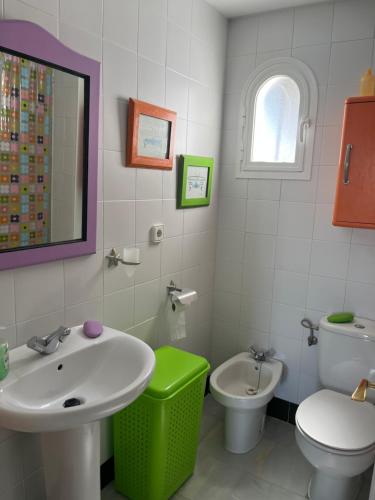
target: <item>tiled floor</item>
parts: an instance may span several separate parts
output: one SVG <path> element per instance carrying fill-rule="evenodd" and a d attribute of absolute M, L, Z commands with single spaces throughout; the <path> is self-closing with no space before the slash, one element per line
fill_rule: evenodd
<path fill-rule="evenodd" d="M 175 500 L 300 500 L 306 497 L 307 487 L 312 470 L 310 465 L 301 454 L 295 442 L 294 435 L 294 426 L 273 418 L 268 418 L 264 437 L 255 450 L 243 455 L 237 455 L 227 452 L 223 446 L 223 411 L 209 395 L 205 400 L 205 409 L 202 423 L 201 436 L 195 473 L 181 488 L 173 498 Z M 103 491 L 102 500 L 120 500 L 125 498 L 115 492 L 112 483 Z M 357 500 L 368 500 L 370 476 L 369 475 Z"/>

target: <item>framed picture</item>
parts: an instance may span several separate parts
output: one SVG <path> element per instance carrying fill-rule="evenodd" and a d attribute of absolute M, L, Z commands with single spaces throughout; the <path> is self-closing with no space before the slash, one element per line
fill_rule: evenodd
<path fill-rule="evenodd" d="M 182 155 L 178 175 L 178 181 L 177 204 L 178 208 L 184 208 L 204 206 L 208 206 L 210 203 L 212 180 L 214 160 L 210 157 L 205 157 L 186 155 Z"/>
<path fill-rule="evenodd" d="M 176 112 L 166 109 L 141 101 L 129 98 L 128 121 L 127 144 L 127 166 L 134 167 L 142 167 L 156 169 L 172 169 L 173 164 L 174 144 L 176 121 Z"/>

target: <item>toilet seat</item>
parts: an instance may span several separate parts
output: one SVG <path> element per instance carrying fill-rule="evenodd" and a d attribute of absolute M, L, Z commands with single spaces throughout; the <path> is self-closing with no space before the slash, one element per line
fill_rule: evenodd
<path fill-rule="evenodd" d="M 350 397 L 330 390 L 324 389 L 312 395 L 301 403 L 296 414 L 296 425 L 303 436 L 314 445 L 325 451 L 342 455 L 356 455 L 366 453 L 375 447 L 375 407 L 368 402 L 360 403 L 352 401 Z"/>

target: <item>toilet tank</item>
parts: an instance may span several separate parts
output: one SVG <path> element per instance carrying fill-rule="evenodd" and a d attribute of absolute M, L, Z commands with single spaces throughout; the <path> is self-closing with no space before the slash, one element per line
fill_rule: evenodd
<path fill-rule="evenodd" d="M 320 320 L 319 329 L 319 341 L 318 345 L 319 353 L 318 357 L 319 363 L 319 376 L 321 384 L 325 387 L 344 393 L 351 394 L 355 389 L 363 377 L 375 383 L 375 321 L 361 318 L 355 317 L 352 323 L 342 324 L 329 323 L 326 316 Z M 375 403 L 375 390 L 369 389 L 367 393 L 367 400 Z"/>

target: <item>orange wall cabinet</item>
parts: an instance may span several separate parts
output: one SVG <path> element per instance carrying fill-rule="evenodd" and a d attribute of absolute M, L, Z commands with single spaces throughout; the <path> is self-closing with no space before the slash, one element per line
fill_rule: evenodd
<path fill-rule="evenodd" d="M 336 192 L 333 220 L 333 225 L 339 226 L 369 228 L 375 229 L 375 97 L 353 97 L 346 100 L 345 105 L 343 129 Z"/>

